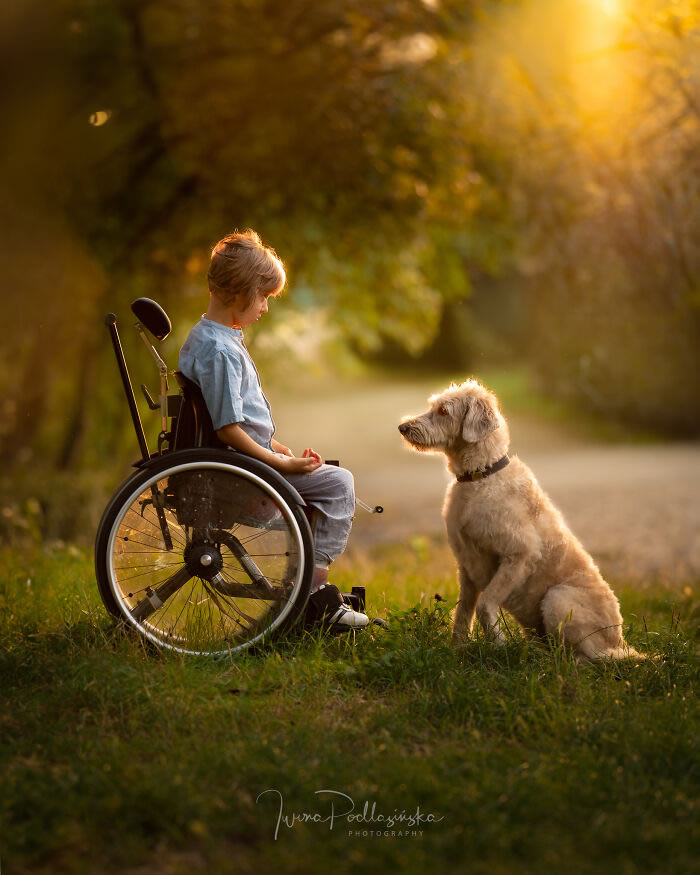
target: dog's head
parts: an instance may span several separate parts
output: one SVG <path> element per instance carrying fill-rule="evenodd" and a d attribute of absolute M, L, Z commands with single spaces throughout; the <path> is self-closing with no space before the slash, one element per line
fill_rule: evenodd
<path fill-rule="evenodd" d="M 472 445 L 478 444 L 499 428 L 504 429 L 504 437 L 507 442 L 507 427 L 499 409 L 496 396 L 475 379 L 470 379 L 461 384 L 453 384 L 446 390 L 429 398 L 429 410 L 418 416 L 404 418 L 398 428 L 404 439 L 416 450 L 437 452 L 457 449 L 465 444 Z"/>

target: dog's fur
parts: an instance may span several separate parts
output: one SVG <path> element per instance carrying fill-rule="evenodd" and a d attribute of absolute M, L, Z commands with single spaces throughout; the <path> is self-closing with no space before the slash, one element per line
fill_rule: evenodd
<path fill-rule="evenodd" d="M 606 658 L 645 658 L 624 642 L 619 602 L 587 552 L 578 541 L 526 465 L 515 456 L 506 467 L 474 483 L 453 481 L 448 485 L 443 512 L 449 542 L 458 564 L 459 600 L 454 614 L 453 641 L 460 644 L 471 633 L 475 612 L 485 631 L 499 641 L 505 640 L 498 618 L 500 607 L 507 609 L 525 629 L 540 636 L 553 635 L 572 648 L 578 661 L 588 662 Z M 404 419 L 398 430 L 415 450 L 446 453 L 448 470 L 456 476 L 488 468 L 508 452 L 509 430 L 494 394 L 472 378 L 429 398 L 429 410 L 419 416 Z"/>

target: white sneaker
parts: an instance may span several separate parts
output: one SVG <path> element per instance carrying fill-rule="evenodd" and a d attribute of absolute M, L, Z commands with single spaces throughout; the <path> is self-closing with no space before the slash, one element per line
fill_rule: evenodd
<path fill-rule="evenodd" d="M 368 616 L 362 612 L 357 612 L 344 604 L 339 607 L 337 612 L 330 618 L 329 622 L 332 627 L 353 628 L 362 628 L 368 625 L 370 621 Z"/>
<path fill-rule="evenodd" d="M 368 625 L 370 621 L 366 614 L 355 611 L 344 603 L 341 593 L 334 584 L 324 584 L 317 590 L 310 595 L 306 611 L 306 626 L 322 625 L 329 629 L 342 631 L 353 628 L 362 628 Z"/>

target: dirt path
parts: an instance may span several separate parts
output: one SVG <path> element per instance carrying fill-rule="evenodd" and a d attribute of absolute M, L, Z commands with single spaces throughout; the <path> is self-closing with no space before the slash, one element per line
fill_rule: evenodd
<path fill-rule="evenodd" d="M 618 579 L 677 586 L 700 578 L 700 444 L 613 445 L 588 440 L 562 426 L 509 415 L 513 451 L 526 461 L 563 513 L 575 533 L 595 557 L 604 573 Z M 358 509 L 351 543 L 357 548 L 421 534 L 442 533 L 441 504 L 448 476 L 441 457 L 414 454 L 404 447 L 396 427 L 402 415 L 423 411 L 427 395 L 439 388 L 432 383 L 409 385 L 375 381 L 362 386 L 355 385 L 301 399 L 282 393 L 268 392 L 276 418 L 278 437 L 298 452 L 310 444 L 327 458 L 337 458 L 355 473 L 357 495 L 368 504 L 382 504 L 386 512 L 379 517 Z"/>

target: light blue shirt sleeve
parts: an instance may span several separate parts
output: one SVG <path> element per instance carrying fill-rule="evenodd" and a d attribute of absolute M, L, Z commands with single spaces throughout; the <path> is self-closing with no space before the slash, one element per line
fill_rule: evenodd
<path fill-rule="evenodd" d="M 226 425 L 243 422 L 244 418 L 241 387 L 243 378 L 242 365 L 239 357 L 220 348 L 210 357 L 195 362 L 196 379 L 200 387 L 215 430 Z"/>

